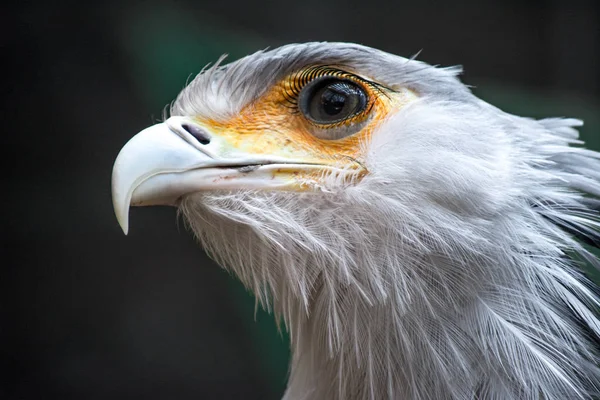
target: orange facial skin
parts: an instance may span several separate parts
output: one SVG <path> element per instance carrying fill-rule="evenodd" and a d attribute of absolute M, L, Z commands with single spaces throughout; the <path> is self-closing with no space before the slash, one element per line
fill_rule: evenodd
<path fill-rule="evenodd" d="M 347 167 L 354 163 L 357 169 L 364 158 L 362 152 L 362 144 L 369 142 L 372 134 L 386 118 L 416 98 L 415 94 L 409 90 L 393 91 L 358 76 L 333 67 L 313 66 L 291 74 L 272 87 L 262 96 L 242 109 L 239 114 L 224 122 L 197 118 L 198 123 L 209 128 L 212 133 L 224 139 L 234 148 L 246 153 L 283 156 L 314 164 Z M 307 119 L 297 106 L 298 93 L 310 80 L 304 81 L 305 75 L 312 72 L 316 77 L 325 76 L 339 77 L 356 82 L 366 93 L 368 100 L 367 106 L 364 111 L 345 120 L 331 125 L 319 125 Z M 332 140 L 320 138 L 314 135 L 315 130 L 321 130 L 326 135 L 328 129 L 341 129 L 358 130 L 347 136 Z M 318 76 L 310 68 L 322 71 Z"/>

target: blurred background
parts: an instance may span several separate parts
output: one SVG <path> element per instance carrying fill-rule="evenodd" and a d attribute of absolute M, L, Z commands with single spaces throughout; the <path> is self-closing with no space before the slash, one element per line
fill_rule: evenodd
<path fill-rule="evenodd" d="M 111 166 L 122 145 L 135 133 L 160 119 L 164 108 L 202 67 L 226 52 L 230 61 L 256 50 L 292 42 L 320 40 L 358 42 L 407 57 L 423 50 L 418 59 L 441 65 L 464 64 L 464 80 L 482 98 L 510 112 L 534 117 L 571 116 L 586 120 L 583 135 L 593 148 L 600 149 L 600 3 L 596 0 L 510 0 L 494 2 L 475 0 L 436 2 L 416 0 L 379 1 L 330 0 L 254 2 L 238 0 L 217 0 L 60 2 L 23 0 L 2 5 L 0 36 L 4 72 L 2 150 L 0 306 L 0 399 L 280 399 L 287 375 L 288 344 L 286 334 L 277 332 L 272 316 L 254 309 L 254 300 L 237 281 L 211 262 L 170 208 L 132 209 L 132 232 L 125 238 L 114 217 L 110 195 Z"/>

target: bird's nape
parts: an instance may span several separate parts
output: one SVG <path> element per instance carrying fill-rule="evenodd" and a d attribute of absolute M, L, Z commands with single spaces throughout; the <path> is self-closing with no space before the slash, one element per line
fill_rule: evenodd
<path fill-rule="evenodd" d="M 382 398 L 439 399 L 539 399 L 592 398 L 600 392 L 597 339 L 600 334 L 599 298 L 592 283 L 581 274 L 578 259 L 599 263 L 577 238 L 598 247 L 598 209 L 600 190 L 600 154 L 579 146 L 576 119 L 531 120 L 507 114 L 473 96 L 457 78 L 458 68 L 443 69 L 357 45 L 342 43 L 307 43 L 257 53 L 225 66 L 217 65 L 201 73 L 180 95 L 173 105 L 170 118 L 133 138 L 122 150 L 113 169 L 113 200 L 117 216 L 126 232 L 129 205 L 175 204 L 208 253 L 253 291 L 259 301 L 285 323 L 291 337 L 293 357 L 286 399 L 378 399 Z"/>

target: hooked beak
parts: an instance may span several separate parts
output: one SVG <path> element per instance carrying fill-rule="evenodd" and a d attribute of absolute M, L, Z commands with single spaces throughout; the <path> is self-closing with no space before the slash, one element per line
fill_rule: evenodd
<path fill-rule="evenodd" d="M 310 159 L 295 159 L 286 155 L 281 157 L 274 154 L 259 154 L 244 151 L 244 147 L 238 143 L 234 145 L 226 135 L 217 135 L 207 127 L 194 120 L 184 117 L 171 117 L 166 121 L 147 128 L 136 135 L 122 148 L 114 164 L 112 176 L 112 198 L 116 217 L 124 233 L 128 234 L 128 216 L 130 206 L 177 205 L 183 195 L 201 191 L 218 189 L 227 190 L 248 189 L 275 190 L 310 190 L 318 187 L 318 180 L 325 170 L 338 170 L 325 161 Z"/>

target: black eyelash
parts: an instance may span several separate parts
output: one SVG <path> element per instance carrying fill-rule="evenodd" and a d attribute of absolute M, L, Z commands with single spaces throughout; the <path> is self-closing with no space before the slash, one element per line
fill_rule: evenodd
<path fill-rule="evenodd" d="M 375 93 L 389 97 L 387 92 L 392 90 L 374 82 L 370 81 L 359 76 L 330 66 L 322 65 L 316 65 L 302 70 L 298 72 L 288 80 L 291 84 L 289 88 L 285 88 L 283 95 L 286 103 L 285 106 L 293 110 L 294 113 L 298 113 L 298 97 L 302 89 L 313 80 L 323 76 L 336 77 L 343 79 L 348 79 L 365 84 L 371 88 Z M 371 104 L 368 111 L 372 108 L 373 104 L 371 101 Z"/>

